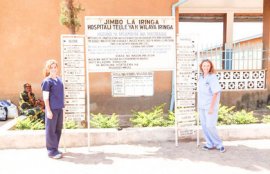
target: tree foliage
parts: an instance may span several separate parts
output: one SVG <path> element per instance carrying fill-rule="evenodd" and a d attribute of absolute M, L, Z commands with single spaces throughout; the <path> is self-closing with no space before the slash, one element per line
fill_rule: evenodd
<path fill-rule="evenodd" d="M 76 4 L 75 5 L 74 0 L 62 0 L 61 4 L 60 21 L 61 24 L 66 26 L 70 31 L 73 35 L 74 34 L 78 31 L 81 26 L 80 19 L 79 21 L 78 14 L 82 11 L 84 11 L 80 3 Z"/>

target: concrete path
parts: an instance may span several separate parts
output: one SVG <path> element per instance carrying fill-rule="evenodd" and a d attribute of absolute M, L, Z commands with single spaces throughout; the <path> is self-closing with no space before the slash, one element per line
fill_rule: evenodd
<path fill-rule="evenodd" d="M 211 174 L 250 174 L 254 173 L 259 174 L 270 174 L 270 140 L 242 140 L 240 141 L 225 141 L 224 144 L 228 150 L 223 154 L 216 150 L 204 151 L 196 147 L 196 142 L 181 142 L 178 147 L 175 147 L 174 142 L 161 142 L 157 144 L 152 143 L 136 145 L 114 145 L 92 146 L 89 153 L 87 147 L 79 148 L 68 148 L 62 159 L 58 160 L 47 158 L 45 149 L 18 149 L 0 150 L 0 174 L 16 174 L 20 173 L 35 174 L 48 173 L 52 174 L 56 173 L 61 174 L 120 174 L 194 174 L 202 173 Z"/>

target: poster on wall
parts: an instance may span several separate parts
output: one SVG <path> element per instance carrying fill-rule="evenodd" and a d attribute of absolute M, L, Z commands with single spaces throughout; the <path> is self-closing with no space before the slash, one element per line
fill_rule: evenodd
<path fill-rule="evenodd" d="M 123 97 L 123 96 L 127 97 L 132 96 L 132 97 L 145 96 L 153 96 L 154 92 L 154 87 L 153 72 L 116 72 L 112 73 L 112 96 L 117 97 Z"/>
<path fill-rule="evenodd" d="M 141 71 L 161 71 L 174 70 L 175 66 L 175 18 L 170 16 L 161 17 L 153 16 L 129 16 L 131 17 L 123 16 L 102 16 L 98 17 L 94 16 L 86 16 L 85 21 L 86 49 L 87 69 L 88 72 L 121 72 L 132 71 L 136 72 Z"/>

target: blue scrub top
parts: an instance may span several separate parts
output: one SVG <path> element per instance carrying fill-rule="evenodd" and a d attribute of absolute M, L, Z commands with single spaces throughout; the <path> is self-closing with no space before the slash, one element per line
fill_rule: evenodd
<path fill-rule="evenodd" d="M 42 91 L 48 91 L 49 93 L 49 98 L 50 108 L 53 109 L 59 109 L 64 108 L 64 89 L 63 84 L 61 78 L 57 77 L 57 80 L 48 77 L 44 79 L 41 85 L 42 89 Z"/>
<path fill-rule="evenodd" d="M 199 78 L 198 85 L 198 108 L 201 109 L 205 109 L 209 110 L 211 103 L 212 98 L 214 93 L 218 93 L 217 99 L 214 108 L 214 110 L 218 111 L 218 107 L 220 99 L 221 87 L 218 81 L 216 74 L 209 74 L 204 78 L 202 74 Z"/>

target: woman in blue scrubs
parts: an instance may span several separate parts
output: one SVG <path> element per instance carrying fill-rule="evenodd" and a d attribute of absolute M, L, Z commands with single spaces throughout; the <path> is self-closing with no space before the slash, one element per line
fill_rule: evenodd
<path fill-rule="evenodd" d="M 46 140 L 46 147 L 48 152 L 48 156 L 55 159 L 60 159 L 62 156 L 62 154 L 58 149 L 60 139 L 63 125 L 63 118 L 64 96 L 64 91 L 63 84 L 61 78 L 57 75 L 58 73 L 58 65 L 57 61 L 53 60 L 48 60 L 46 63 L 44 70 L 44 74 L 45 78 L 42 83 L 43 99 L 44 99 L 45 107 L 45 114 L 46 114 L 45 118 Z"/>
<path fill-rule="evenodd" d="M 210 60 L 206 59 L 201 62 L 200 67 L 201 73 L 202 73 L 199 78 L 198 85 L 198 106 L 200 119 L 204 136 L 206 143 L 203 147 L 202 149 L 205 150 L 210 150 L 215 148 L 221 152 L 225 152 L 225 149 L 219 136 L 216 128 L 218 117 L 218 107 L 220 98 L 221 88 L 218 81 L 213 64 Z"/>

